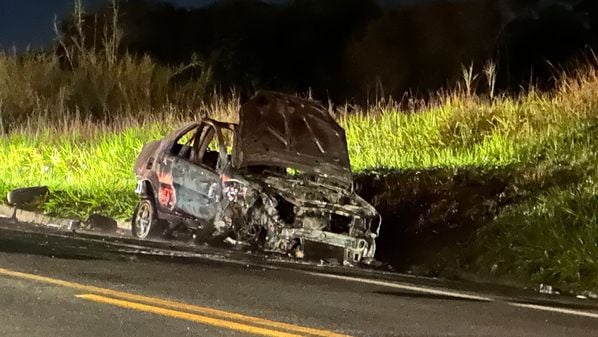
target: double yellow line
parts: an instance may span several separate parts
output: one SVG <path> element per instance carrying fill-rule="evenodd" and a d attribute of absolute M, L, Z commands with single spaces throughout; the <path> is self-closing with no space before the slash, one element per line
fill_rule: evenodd
<path fill-rule="evenodd" d="M 346 335 L 326 330 L 304 327 L 226 311 L 153 297 L 146 296 L 76 283 L 47 277 L 0 268 L 0 275 L 12 277 L 70 288 L 88 293 L 76 297 L 87 300 L 129 309 L 181 319 L 212 326 L 261 336 L 286 337 L 311 336 L 328 337 L 350 337 Z"/>

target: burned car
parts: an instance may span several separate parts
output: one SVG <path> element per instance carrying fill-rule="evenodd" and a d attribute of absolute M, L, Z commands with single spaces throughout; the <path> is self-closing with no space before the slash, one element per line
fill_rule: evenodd
<path fill-rule="evenodd" d="M 163 139 L 145 145 L 135 164 L 135 171 L 138 181 L 136 192 L 141 198 L 132 218 L 132 234 L 140 239 L 155 237 L 181 228 L 196 233 L 197 237 L 208 240 L 224 237 L 230 242 L 259 247 L 265 251 L 289 254 L 300 258 L 323 252 L 342 261 L 364 263 L 373 262 L 381 219 L 375 208 L 355 193 L 344 131 L 327 110 L 312 101 L 274 92 L 259 92 L 240 108 L 238 125 L 206 119 L 185 126 L 171 133 Z"/>

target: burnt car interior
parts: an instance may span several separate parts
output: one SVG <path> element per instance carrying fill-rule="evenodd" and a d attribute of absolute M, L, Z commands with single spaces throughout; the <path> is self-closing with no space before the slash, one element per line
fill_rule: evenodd
<path fill-rule="evenodd" d="M 228 152 L 229 146 L 227 146 L 223 132 L 225 130 L 232 133 L 232 130 L 203 123 L 185 133 L 175 141 L 170 151 L 170 154 L 215 172 L 220 168 L 230 161 L 230 153 Z"/>
<path fill-rule="evenodd" d="M 368 263 L 374 260 L 375 240 L 379 233 L 380 217 L 374 207 L 354 193 L 353 184 L 344 130 L 323 107 L 311 101 L 277 93 L 262 92 L 241 108 L 239 125 L 207 119 L 186 126 L 172 133 L 164 139 L 144 148 L 136 165 L 136 173 L 139 180 L 141 204 L 148 208 L 154 207 L 152 191 L 158 191 L 157 220 L 167 219 L 172 228 L 182 225 L 207 240 L 229 237 L 234 241 L 269 251 L 304 258 L 323 247 L 327 255 L 336 255 L 339 261 Z M 155 157 L 158 166 L 147 165 Z M 153 219 L 145 219 L 146 223 L 151 228 Z M 147 230 L 137 237 L 146 238 Z"/>

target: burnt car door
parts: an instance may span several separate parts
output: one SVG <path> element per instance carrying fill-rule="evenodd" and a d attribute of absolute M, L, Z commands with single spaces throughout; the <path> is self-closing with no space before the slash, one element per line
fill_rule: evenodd
<path fill-rule="evenodd" d="M 182 137 L 188 137 L 188 141 L 176 141 L 178 149 L 169 159 L 172 178 L 172 183 L 175 193 L 176 200 L 175 207 L 179 210 L 198 219 L 203 222 L 211 222 L 216 214 L 217 203 L 220 199 L 221 191 L 217 169 L 219 156 L 218 151 L 213 151 L 209 148 L 217 133 L 214 126 L 206 123 L 202 123 L 188 135 Z"/>

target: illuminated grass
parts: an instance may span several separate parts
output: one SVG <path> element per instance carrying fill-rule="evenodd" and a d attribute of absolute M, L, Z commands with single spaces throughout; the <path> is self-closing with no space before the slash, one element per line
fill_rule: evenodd
<path fill-rule="evenodd" d="M 443 167 L 493 167 L 534 164 L 539 154 L 549 157 L 559 152 L 564 145 L 554 141 L 561 134 L 571 129 L 594 123 L 596 119 L 595 112 L 587 109 L 572 114 L 554 112 L 560 109 L 558 98 L 538 102 L 535 96 L 515 101 L 507 99 L 489 102 L 474 100 L 457 102 L 449 101 L 418 113 L 405 113 L 392 106 L 373 108 L 365 113 L 349 115 L 341 114 L 340 121 L 346 131 L 353 170 L 395 169 Z M 132 166 L 143 144 L 160 137 L 185 121 L 173 114 L 149 120 L 142 124 L 132 120 L 119 122 L 118 127 L 105 125 L 99 128 L 92 123 L 77 122 L 52 128 L 24 129 L 0 138 L 0 192 L 5 193 L 9 188 L 26 186 L 45 185 L 57 192 L 46 208 L 48 212 L 84 216 L 96 211 L 123 218 L 128 217 L 135 199 L 132 193 L 134 182 Z M 225 108 L 214 107 L 222 118 Z"/>
<path fill-rule="evenodd" d="M 562 86 L 550 94 L 530 92 L 517 98 L 498 97 L 492 100 L 459 92 L 441 96 L 416 111 L 403 111 L 395 104 L 380 104 L 363 111 L 345 113 L 346 107 L 337 107 L 335 113 L 346 131 L 353 171 L 378 171 L 443 167 L 481 170 L 490 169 L 532 168 L 527 179 L 542 183 L 555 175 L 550 172 L 565 168 L 576 173 L 577 180 L 555 185 L 537 195 L 532 195 L 496 214 L 496 219 L 484 225 L 469 248 L 455 253 L 457 259 L 473 261 L 464 269 L 477 274 L 512 279 L 527 284 L 545 282 L 573 289 L 598 289 L 598 250 L 595 243 L 598 225 L 596 219 L 598 115 L 598 71 L 593 68 L 562 80 Z M 123 219 L 129 218 L 135 203 L 133 164 L 143 144 L 159 138 L 182 123 L 195 119 L 201 110 L 209 112 L 216 118 L 234 120 L 238 104 L 217 97 L 207 104 L 195 94 L 193 84 L 183 90 L 165 94 L 169 69 L 156 66 L 148 60 L 125 59 L 115 65 L 92 61 L 72 72 L 61 70 L 55 58 L 45 56 L 18 61 L 10 57 L 0 56 L 0 132 L 5 131 L 0 138 L 0 194 L 18 187 L 48 185 L 52 193 L 44 211 L 53 214 L 84 217 L 95 212 Z"/>

